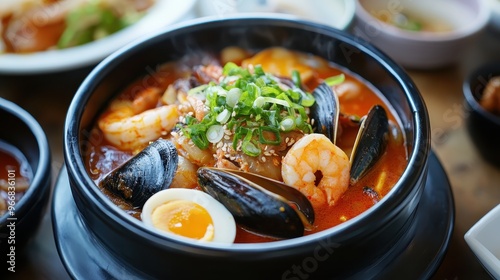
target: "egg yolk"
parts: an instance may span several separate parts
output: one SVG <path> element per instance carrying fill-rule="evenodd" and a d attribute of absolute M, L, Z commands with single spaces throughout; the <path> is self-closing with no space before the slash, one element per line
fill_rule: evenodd
<path fill-rule="evenodd" d="M 176 200 L 174 201 L 170 201 L 159 206 L 152 212 L 152 223 L 155 228 L 186 237 L 205 241 L 209 241 L 213 240 L 214 234 L 214 228 L 212 219 L 207 210 L 200 205 L 194 202 L 185 200 Z"/>

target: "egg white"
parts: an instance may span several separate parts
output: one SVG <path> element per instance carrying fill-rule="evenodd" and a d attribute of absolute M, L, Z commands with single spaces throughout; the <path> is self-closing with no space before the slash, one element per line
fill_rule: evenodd
<path fill-rule="evenodd" d="M 188 242 L 202 242 L 225 243 L 233 243 L 236 235 L 236 224 L 234 219 L 230 212 L 219 202 L 209 195 L 199 190 L 179 188 L 173 188 L 160 191 L 149 198 L 144 205 L 142 211 L 141 218 L 147 227 L 171 238 L 182 240 Z M 202 241 L 182 236 L 154 228 L 152 221 L 152 213 L 157 207 L 169 201 L 173 201 L 174 200 L 187 200 L 198 204 L 204 208 L 208 212 L 212 219 L 214 227 L 214 237 L 212 241 Z"/>

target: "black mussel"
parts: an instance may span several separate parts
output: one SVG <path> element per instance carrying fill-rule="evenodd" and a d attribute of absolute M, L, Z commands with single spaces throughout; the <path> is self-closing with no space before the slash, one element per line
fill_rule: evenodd
<path fill-rule="evenodd" d="M 326 136 L 335 144 L 337 135 L 339 115 L 340 112 L 339 101 L 337 96 L 332 89 L 332 88 L 325 83 L 321 83 L 312 93 L 315 99 L 315 102 L 311 108 L 311 117 L 314 121 L 313 125 L 315 128 L 315 132 L 323 134 Z"/>
<path fill-rule="evenodd" d="M 379 105 L 375 105 L 362 120 L 360 127 L 352 152 L 350 159 L 351 163 L 351 167 L 350 176 L 352 185 L 360 179 L 371 169 L 384 153 L 388 142 L 389 132 L 389 124 L 387 114 L 384 108 Z"/>
<path fill-rule="evenodd" d="M 161 190 L 168 188 L 172 182 L 178 165 L 178 154 L 174 144 L 166 140 L 161 139 L 153 142 L 143 150 L 126 162 L 108 174 L 100 183 L 100 187 L 107 189 L 116 195 L 131 203 L 134 207 L 141 208 L 149 197 Z"/>
<path fill-rule="evenodd" d="M 281 239 L 298 237 L 303 235 L 305 229 L 310 229 L 314 221 L 314 210 L 308 199 L 299 191 L 280 182 L 250 173 L 233 170 L 203 167 L 198 169 L 198 181 L 201 188 L 224 205 L 232 214 L 238 224 L 248 230 L 261 235 Z"/>

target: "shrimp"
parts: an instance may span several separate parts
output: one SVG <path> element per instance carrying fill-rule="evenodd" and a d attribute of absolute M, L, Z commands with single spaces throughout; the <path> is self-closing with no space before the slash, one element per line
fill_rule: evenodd
<path fill-rule="evenodd" d="M 179 114 L 177 109 L 177 105 L 167 105 L 155 107 L 159 99 L 150 97 L 159 92 L 155 90 L 146 90 L 132 101 L 119 99 L 114 101 L 105 113 L 101 115 L 98 121 L 98 126 L 103 132 L 105 139 L 109 141 L 112 145 L 124 150 L 132 150 L 141 149 L 150 142 L 159 138 L 172 130 L 177 122 Z"/>
<path fill-rule="evenodd" d="M 324 67 L 327 67 L 326 62 L 319 57 L 289 50 L 281 47 L 271 47 L 258 53 L 250 58 L 243 60 L 242 65 L 245 69 L 251 65 L 261 65 L 265 71 L 281 77 L 292 77 L 292 70 L 296 70 L 300 73 L 301 81 L 305 84 L 309 81 L 314 78 L 316 69 Z"/>
<path fill-rule="evenodd" d="M 290 149 L 283 159 L 281 172 L 282 172 L 283 181 L 287 184 L 294 187 L 303 193 L 310 200 L 314 207 L 318 207 L 326 203 L 331 206 L 335 205 L 339 199 L 347 189 L 349 185 L 349 180 L 350 166 L 349 159 L 345 152 L 332 143 L 327 137 L 321 134 L 309 134 L 298 140 Z"/>
<path fill-rule="evenodd" d="M 197 176 L 197 171 L 198 167 L 189 161 L 184 157 L 179 155 L 178 160 L 178 166 L 170 188 L 194 188 L 198 185 Z"/>

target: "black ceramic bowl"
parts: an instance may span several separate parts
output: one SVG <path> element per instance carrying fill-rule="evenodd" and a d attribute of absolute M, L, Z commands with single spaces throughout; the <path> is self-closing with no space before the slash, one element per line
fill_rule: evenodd
<path fill-rule="evenodd" d="M 490 79 L 495 76 L 500 76 L 500 61 L 482 66 L 470 73 L 464 82 L 463 86 L 463 90 L 465 101 L 465 106 L 467 114 L 466 121 L 466 125 L 471 138 L 482 157 L 495 166 L 500 167 L 500 151 L 497 144 L 500 143 L 500 117 L 486 110 L 480 105 L 479 101 L 482 97 L 487 84 Z"/>
<path fill-rule="evenodd" d="M 5 272 L 11 265 L 5 261 L 12 261 L 12 251 L 14 251 L 14 264 L 16 259 L 19 261 L 25 246 L 30 238 L 34 236 L 41 221 L 49 201 L 51 181 L 51 155 L 47 139 L 45 133 L 35 119 L 27 112 L 17 105 L 0 97 L 0 139 L 5 142 L 16 147 L 24 154 L 33 172 L 33 177 L 30 186 L 24 195 L 13 207 L 12 211 L 14 215 L 12 217 L 9 212 L 0 217 L 0 248 L 1 272 Z"/>
<path fill-rule="evenodd" d="M 82 84 L 70 106 L 66 120 L 64 149 L 71 188 L 78 209 L 96 237 L 128 267 L 133 267 L 147 276 L 169 279 L 302 279 L 344 277 L 352 276 L 359 272 L 359 267 L 373 267 L 383 255 L 391 251 L 392 244 L 407 234 L 424 187 L 427 171 L 427 162 L 430 151 L 430 133 L 427 111 L 418 90 L 402 69 L 381 52 L 343 32 L 321 25 L 284 18 L 248 18 L 211 19 L 196 21 L 166 31 L 120 50 L 98 65 Z M 254 50 L 272 46 L 281 46 L 319 55 L 359 74 L 381 91 L 394 107 L 404 124 L 404 133 L 408 141 L 409 164 L 399 182 L 382 201 L 361 215 L 339 226 L 309 236 L 263 244 L 237 244 L 227 247 L 183 243 L 160 236 L 145 228 L 141 222 L 127 215 L 102 194 L 88 175 L 82 159 L 82 154 L 86 153 L 88 141 L 99 141 L 98 137 L 88 135 L 89 129 L 99 113 L 110 99 L 132 80 L 145 75 L 159 64 L 177 59 L 186 54 L 201 50 L 217 51 L 231 44 Z"/>

